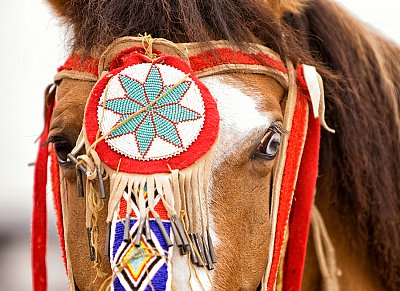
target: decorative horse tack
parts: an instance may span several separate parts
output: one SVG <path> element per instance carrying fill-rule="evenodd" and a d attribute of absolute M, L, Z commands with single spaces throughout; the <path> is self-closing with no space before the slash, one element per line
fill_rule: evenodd
<path fill-rule="evenodd" d="M 100 193 L 104 192 L 102 182 L 104 173 L 110 180 L 110 195 L 108 204 L 106 253 L 110 258 L 112 268 L 116 270 L 124 266 L 114 281 L 114 288 L 136 289 L 143 290 L 152 281 L 157 290 L 170 289 L 171 279 L 171 266 L 169 262 L 173 249 L 171 238 L 183 256 L 189 252 L 195 264 L 212 269 L 216 261 L 209 229 L 207 187 L 210 174 L 211 151 L 218 134 L 219 117 L 215 102 L 205 86 L 197 79 L 187 63 L 177 57 L 156 52 L 148 53 L 141 47 L 133 47 L 117 56 L 111 63 L 121 65 L 104 73 L 93 89 L 86 106 L 82 135 L 76 144 L 81 145 L 81 138 L 85 141 L 87 155 L 76 157 L 96 174 Z M 87 216 L 87 225 L 91 250 L 98 252 L 93 236 L 97 237 L 98 225 L 92 225 L 97 219 L 92 211 Z M 95 194 L 88 191 L 89 200 L 96 199 Z M 94 260 L 99 262 L 97 253 Z"/>
<path fill-rule="evenodd" d="M 142 46 L 143 38 L 126 37 L 116 40 L 105 52 L 99 62 L 99 80 L 93 89 L 86 106 L 83 130 L 72 153 L 77 153 L 84 145 L 87 153 L 82 156 L 69 155 L 69 160 L 86 173 L 87 224 L 91 251 L 95 264 L 99 264 L 100 253 L 96 240 L 98 229 L 96 213 L 102 206 L 100 195 L 104 188 L 101 184 L 104 178 L 111 180 L 108 207 L 106 252 L 110 259 L 113 271 L 113 288 L 117 290 L 130 289 L 144 290 L 150 284 L 158 290 L 169 289 L 171 284 L 170 263 L 173 241 L 183 256 L 189 252 L 192 263 L 212 269 L 216 259 L 209 230 L 207 185 L 211 169 L 212 148 L 217 136 L 219 119 L 215 101 L 197 77 L 229 72 L 240 72 L 264 74 L 275 78 L 288 92 L 285 111 L 284 128 L 291 131 L 290 138 L 284 138 L 278 160 L 272 204 L 272 235 L 268 265 L 263 283 L 263 289 L 274 290 L 282 249 L 288 244 L 286 261 L 291 260 L 292 243 L 284 241 L 296 181 L 303 163 L 308 164 L 308 179 L 299 186 L 307 194 L 301 207 L 310 214 L 317 171 L 319 135 L 319 121 L 309 115 L 307 98 L 312 105 L 314 114 L 319 113 L 323 124 L 323 91 L 320 77 L 312 68 L 299 66 L 297 73 L 289 61 L 287 68 L 275 53 L 264 47 L 255 45 L 250 48 L 251 53 L 244 53 L 224 42 L 213 42 L 213 51 L 204 50 L 200 44 L 175 44 L 160 39 L 152 40 L 151 46 Z M 61 68 L 56 78 L 97 79 L 94 69 L 84 68 L 73 56 Z M 291 225 L 296 225 L 291 232 L 303 237 L 308 234 L 309 216 L 292 218 Z M 302 270 L 301 256 L 305 256 L 305 246 L 301 245 L 296 255 L 300 261 L 288 267 L 295 271 L 292 280 L 300 281 Z M 78 178 L 78 193 L 84 194 Z M 309 148 L 305 147 L 305 143 L 313 143 Z"/>

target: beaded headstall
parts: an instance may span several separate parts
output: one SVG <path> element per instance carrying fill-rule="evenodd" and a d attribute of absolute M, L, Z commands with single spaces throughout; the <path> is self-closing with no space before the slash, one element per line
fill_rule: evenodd
<path fill-rule="evenodd" d="M 198 78 L 216 74 L 235 72 L 264 74 L 275 78 L 288 92 L 283 126 L 290 132 L 289 138 L 284 138 L 275 173 L 271 215 L 272 235 L 268 265 L 262 288 L 274 290 L 283 249 L 287 248 L 284 268 L 291 268 L 290 272 L 284 272 L 284 287 L 298 289 L 303 269 L 310 213 L 317 172 L 319 140 L 319 115 L 323 115 L 323 94 L 322 81 L 313 67 L 300 65 L 296 71 L 289 61 L 286 67 L 276 53 L 262 46 L 252 44 L 247 52 L 243 52 L 223 41 L 212 42 L 212 48 L 199 44 L 176 44 L 160 39 L 125 37 L 113 42 L 99 60 L 82 61 L 79 55 L 72 55 L 59 70 L 55 81 L 65 78 L 97 81 L 86 104 L 83 127 L 75 148 L 68 156 L 69 161 L 75 163 L 79 196 L 86 198 L 86 224 L 90 247 L 90 256 L 95 265 L 99 264 L 102 251 L 97 242 L 99 227 L 97 223 L 99 210 L 108 197 L 106 254 L 109 258 L 113 270 L 112 285 L 114 290 L 145 290 L 150 284 L 157 290 L 169 290 L 171 286 L 171 261 L 173 248 L 178 248 L 181 255 L 189 255 L 192 264 L 212 270 L 216 259 L 209 228 L 209 214 L 208 183 L 211 172 L 212 152 L 218 135 L 219 117 L 216 102 Z M 39 291 L 43 285 L 43 253 L 34 252 L 34 287 Z M 47 153 L 41 148 L 38 159 L 36 179 L 44 174 L 40 161 Z M 46 235 L 36 231 L 34 219 L 33 243 L 40 244 L 40 236 Z M 290 225 L 296 225 L 290 232 L 289 241 L 285 241 L 290 215 Z M 40 216 L 40 204 L 34 211 L 34 218 Z M 110 189 L 105 189 L 104 180 L 110 180 Z M 300 239 L 301 245 L 294 245 L 292 238 Z M 40 188 L 35 194 L 35 198 L 40 197 Z M 297 200 L 291 206 L 294 194 Z M 309 103 L 313 109 L 309 116 Z M 63 230 L 60 226 L 60 234 L 63 239 Z M 56 180 L 55 192 L 59 191 Z M 63 215 L 58 211 L 59 221 Z M 85 154 L 78 155 L 84 148 Z"/>

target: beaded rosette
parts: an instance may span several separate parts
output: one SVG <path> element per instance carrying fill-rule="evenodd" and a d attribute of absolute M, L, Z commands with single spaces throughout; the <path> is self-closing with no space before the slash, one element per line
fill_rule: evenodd
<path fill-rule="evenodd" d="M 92 188 L 100 187 L 100 191 L 90 191 L 92 182 L 87 182 L 87 226 L 93 261 L 99 261 L 99 251 L 94 238 L 98 237 L 97 230 L 96 203 L 106 196 L 102 179 L 110 178 L 110 192 L 108 204 L 106 250 L 113 271 L 112 290 L 146 290 L 151 287 L 157 290 L 169 290 L 171 286 L 171 261 L 173 247 L 178 247 L 181 255 L 187 254 L 193 264 L 211 269 L 216 261 L 208 226 L 209 222 L 207 193 L 212 149 L 218 134 L 219 116 L 215 101 L 207 89 L 196 77 L 188 64 L 180 58 L 158 52 L 149 54 L 139 46 L 123 53 L 123 58 L 110 63 L 119 65 L 104 73 L 93 89 L 86 105 L 83 130 L 81 136 L 86 148 L 86 154 L 78 157 L 87 168 L 91 168 L 94 175 Z"/>

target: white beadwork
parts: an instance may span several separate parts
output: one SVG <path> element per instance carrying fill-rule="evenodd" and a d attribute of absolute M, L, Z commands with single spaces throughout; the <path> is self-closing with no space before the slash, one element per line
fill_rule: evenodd
<path fill-rule="evenodd" d="M 186 81 L 191 83 L 182 97 L 177 103 L 181 106 L 200 114 L 196 120 L 188 120 L 174 123 L 181 142 L 180 146 L 176 145 L 156 134 L 147 150 L 144 154 L 140 152 L 136 135 L 134 132 L 119 135 L 115 137 L 109 136 L 105 139 L 106 143 L 115 151 L 127 157 L 138 160 L 158 160 L 172 157 L 178 155 L 187 149 L 198 137 L 204 125 L 205 113 L 204 102 L 199 88 L 191 78 L 187 78 Z M 116 99 L 127 98 L 127 94 L 119 78 L 121 76 L 126 76 L 144 85 L 152 67 L 156 67 L 160 73 L 163 87 L 168 86 L 172 86 L 183 80 L 186 74 L 176 68 L 163 64 L 142 63 L 130 66 L 126 68 L 111 78 L 99 101 L 97 109 L 97 116 L 100 129 L 102 135 L 110 131 L 113 127 L 117 125 L 122 115 L 109 109 L 105 108 L 104 111 L 103 120 L 101 120 L 103 109 L 103 101 L 105 97 L 107 101 Z"/>

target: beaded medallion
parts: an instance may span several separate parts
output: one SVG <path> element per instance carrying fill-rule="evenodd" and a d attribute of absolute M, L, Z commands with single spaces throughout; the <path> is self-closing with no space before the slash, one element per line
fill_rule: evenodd
<path fill-rule="evenodd" d="M 207 152 L 215 142 L 218 131 L 219 117 L 215 101 L 205 87 L 194 75 L 187 63 L 173 56 L 163 56 L 154 61 L 141 56 L 121 68 L 114 69 L 104 76 L 95 86 L 87 105 L 85 116 L 86 135 L 90 144 L 96 143 L 96 150 L 101 160 L 114 170 L 119 166 L 122 171 L 132 173 L 143 174 L 169 172 L 170 168 L 175 169 L 182 169 L 188 167 Z"/>
<path fill-rule="evenodd" d="M 168 65 L 145 63 L 131 66 L 123 70 L 111 79 L 99 102 L 97 115 L 101 133 L 105 134 L 120 123 L 128 121 L 121 126 L 112 131 L 105 140 L 110 147 L 117 152 L 133 159 L 142 160 L 156 160 L 175 156 L 188 148 L 198 136 L 204 124 L 204 104 L 200 91 L 197 86 L 192 80 L 185 78 L 185 73 Z M 129 120 L 129 117 L 139 111 L 143 111 Z M 104 107 L 104 98 L 106 99 Z"/>

